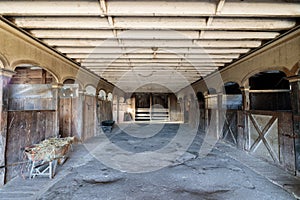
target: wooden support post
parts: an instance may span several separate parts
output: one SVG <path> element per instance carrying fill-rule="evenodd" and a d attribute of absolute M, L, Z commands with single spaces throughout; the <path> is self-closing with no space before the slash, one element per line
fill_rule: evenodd
<path fill-rule="evenodd" d="M 299 76 L 290 77 L 288 78 L 290 82 L 291 88 L 291 101 L 293 116 L 293 129 L 294 133 L 293 136 L 295 139 L 295 155 L 296 169 L 300 175 L 300 76 L 298 75 Z"/>
<path fill-rule="evenodd" d="M 188 116 L 189 118 L 188 113 L 188 100 L 186 94 L 183 98 L 183 117 L 184 123 L 188 123 L 189 121 Z"/>
<path fill-rule="evenodd" d="M 149 113 L 150 111 L 149 115 L 150 113 L 150 121 L 152 121 L 152 114 L 153 104 L 152 106 L 153 102 L 153 96 L 151 92 L 149 96 L 150 100 L 149 99 L 150 103 L 150 108 Z"/>
<path fill-rule="evenodd" d="M 223 134 L 222 131 L 223 127 L 224 123 L 223 125 L 224 120 L 222 120 L 225 113 L 223 113 L 223 108 L 222 103 L 223 93 L 219 93 L 217 96 L 217 104 L 216 113 L 217 117 L 216 115 L 217 122 L 216 120 L 217 132 L 217 138 L 219 139 L 221 138 Z"/>
<path fill-rule="evenodd" d="M 117 96 L 117 123 L 121 122 L 120 121 L 120 116 L 119 118 L 120 112 L 119 114 L 120 107 L 119 103 L 120 105 L 120 99 L 119 98 L 121 97 Z"/>
<path fill-rule="evenodd" d="M 250 110 L 250 97 L 249 88 L 247 87 L 242 87 L 240 88 L 241 90 L 242 94 L 243 108 L 241 109 L 246 110 Z"/>
<path fill-rule="evenodd" d="M 171 99 L 170 94 L 167 95 L 168 101 L 168 121 L 171 121 Z"/>
<path fill-rule="evenodd" d="M 240 89 L 242 93 L 242 108 L 243 112 L 239 112 L 238 115 L 238 146 L 242 148 L 243 150 L 247 150 L 251 147 L 249 147 L 249 143 L 248 141 L 250 140 L 248 132 L 249 129 L 248 124 L 248 116 L 246 112 L 244 111 L 249 111 L 250 109 L 250 98 L 249 87 L 247 86 L 245 87 L 241 87 Z"/>
<path fill-rule="evenodd" d="M 77 137 L 81 140 L 83 140 L 83 123 L 84 115 L 83 117 L 84 113 L 83 109 L 84 101 L 84 96 L 85 90 L 79 90 L 78 93 L 78 99 L 76 107 L 77 110 L 76 115 L 76 121 Z"/>
<path fill-rule="evenodd" d="M 59 83 L 57 83 L 52 85 L 53 97 L 57 102 L 56 101 L 56 106 L 55 113 L 56 111 L 54 126 L 54 131 L 53 129 L 54 134 L 52 135 L 59 137 L 60 135 L 59 131 L 60 123 L 59 125 L 60 113 L 60 93 L 61 89 L 63 86 L 63 84 Z"/>
<path fill-rule="evenodd" d="M 1 117 L 0 126 L 0 166 L 5 166 L 6 164 L 5 160 L 6 154 L 7 131 L 7 123 L 8 117 L 7 119 L 8 113 L 7 114 L 8 109 L 8 92 L 7 87 L 6 87 L 9 82 L 11 77 L 12 77 L 13 73 L 12 71 L 7 71 L 2 69 L 0 72 L 0 113 Z M 5 184 L 5 176 L 6 172 L 5 168 L 1 168 L 3 169 L 0 169 L 0 186 Z"/>
<path fill-rule="evenodd" d="M 208 100 L 209 102 L 208 98 L 208 94 L 205 94 L 204 97 L 205 101 L 204 99 L 205 103 L 204 112 L 204 130 L 207 130 L 207 128 L 209 124 L 209 119 L 208 104 Z"/>

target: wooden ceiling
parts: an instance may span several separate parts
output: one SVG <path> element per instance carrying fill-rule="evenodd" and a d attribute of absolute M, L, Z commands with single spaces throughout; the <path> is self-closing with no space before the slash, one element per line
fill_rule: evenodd
<path fill-rule="evenodd" d="M 154 91 L 158 84 L 175 92 L 200 79 L 228 65 L 238 59 L 243 55 L 259 47 L 266 42 L 295 27 L 300 16 L 300 1 L 264 0 L 205 0 L 201 1 L 179 0 L 152 1 L 116 0 L 74 0 L 70 1 L 48 0 L 34 0 L 30 1 L 18 0 L 1 0 L 0 5 L 0 15 L 11 21 L 18 27 L 69 57 L 125 91 L 134 91 L 142 85 L 147 85 L 149 91 Z"/>

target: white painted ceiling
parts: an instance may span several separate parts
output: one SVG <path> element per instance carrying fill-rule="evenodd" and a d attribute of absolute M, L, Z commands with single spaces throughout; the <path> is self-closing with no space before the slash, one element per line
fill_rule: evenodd
<path fill-rule="evenodd" d="M 259 47 L 266 42 L 297 26 L 297 20 L 300 16 L 300 1 L 266 0 L 205 0 L 201 1 L 181 0 L 150 1 L 116 0 L 74 0 L 70 1 L 48 0 L 14 0 L 10 1 L 0 0 L 0 15 L 10 20 L 18 27 L 25 30 L 35 37 L 69 57 L 125 91 L 135 91 L 140 87 L 144 86 L 144 90 L 154 91 L 158 84 L 172 91 L 176 91 L 214 72 L 219 69 L 227 66 L 245 54 Z"/>

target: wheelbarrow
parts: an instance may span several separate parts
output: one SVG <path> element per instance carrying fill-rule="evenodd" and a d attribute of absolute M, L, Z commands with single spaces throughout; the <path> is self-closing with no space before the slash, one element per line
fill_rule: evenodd
<path fill-rule="evenodd" d="M 112 130 L 112 128 L 115 122 L 114 120 L 106 120 L 101 122 L 101 127 L 104 133 L 105 132 L 111 132 Z"/>

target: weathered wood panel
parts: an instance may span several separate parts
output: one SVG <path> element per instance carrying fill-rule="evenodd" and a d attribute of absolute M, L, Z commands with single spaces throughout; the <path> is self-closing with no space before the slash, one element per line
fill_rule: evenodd
<path fill-rule="evenodd" d="M 10 82 L 12 84 L 49 84 L 53 82 L 54 80 L 53 76 L 48 72 L 46 70 L 40 69 L 34 69 L 34 70 L 28 67 L 17 67 L 15 70 L 16 74 L 14 75 L 13 76 Z"/>
<path fill-rule="evenodd" d="M 279 112 L 278 115 L 279 120 L 278 122 L 279 128 L 278 130 L 280 138 L 280 156 L 281 156 L 280 160 L 284 168 L 293 173 L 295 173 L 296 168 L 295 157 L 295 139 L 293 129 L 293 117 L 291 112 Z"/>
<path fill-rule="evenodd" d="M 240 149 L 245 150 L 247 149 L 248 133 L 248 128 L 246 127 L 247 121 L 246 113 L 244 111 L 238 110 L 237 113 L 237 147 Z"/>
<path fill-rule="evenodd" d="M 6 164 L 5 159 L 5 155 L 7 140 L 7 119 L 8 99 L 8 90 L 6 86 L 9 81 L 9 78 L 5 76 L 0 76 L 0 114 L 1 118 L 0 125 L 0 166 L 2 166 Z M 5 182 L 5 176 L 6 170 L 7 169 L 4 168 L 0 169 L 0 185 L 3 185 Z"/>
<path fill-rule="evenodd" d="M 237 110 L 226 110 L 226 113 L 225 111 L 221 114 L 225 115 L 224 118 L 224 123 L 221 138 L 227 142 L 231 143 L 232 145 L 237 146 L 238 144 L 237 139 L 238 135 L 237 120 Z"/>
<path fill-rule="evenodd" d="M 291 173 L 295 173 L 295 147 L 294 145 L 295 139 L 293 135 L 293 121 L 291 112 L 284 112 L 262 111 L 247 111 L 245 117 L 247 118 L 246 129 L 248 135 L 245 139 L 247 144 L 246 145 L 246 150 L 262 158 L 275 163 L 281 166 Z"/>
<path fill-rule="evenodd" d="M 46 138 L 53 137 L 55 136 L 55 124 L 56 111 L 9 111 L 8 114 L 8 132 L 6 150 L 6 164 L 9 165 L 13 163 L 22 161 L 26 160 L 24 156 L 23 151 L 24 147 L 29 146 L 33 144 L 38 143 Z M 6 182 L 10 180 L 17 175 L 21 173 L 22 165 L 16 166 L 8 167 L 6 173 Z"/>
<path fill-rule="evenodd" d="M 71 128 L 72 136 L 76 136 L 77 138 L 81 139 L 82 134 L 83 130 L 82 131 L 83 125 L 83 95 L 80 95 L 76 98 L 72 98 L 72 113 L 71 118 L 72 116 L 71 123 Z"/>
<path fill-rule="evenodd" d="M 112 102 L 110 101 L 102 100 L 98 100 L 97 111 L 97 121 L 99 125 L 102 122 L 100 121 L 108 120 L 112 120 Z"/>
<path fill-rule="evenodd" d="M 80 139 L 81 138 L 82 128 L 82 109 L 83 105 L 82 98 L 82 94 L 79 95 L 79 90 L 78 92 L 79 87 L 78 84 L 65 84 L 60 90 L 59 94 L 60 104 L 59 102 L 60 107 L 59 111 L 59 132 L 62 137 L 75 136 Z"/>
<path fill-rule="evenodd" d="M 52 89 L 52 85 L 38 84 L 20 84 L 16 85 L 10 85 L 8 86 L 9 92 L 9 110 L 56 110 L 57 108 L 57 93 L 56 89 Z"/>
<path fill-rule="evenodd" d="M 215 137 L 220 138 L 219 131 L 218 133 L 219 123 L 218 125 L 219 121 L 218 116 L 219 110 L 215 109 L 206 109 L 206 130 L 210 129 L 211 130 L 215 129 L 214 135 L 215 133 Z"/>
<path fill-rule="evenodd" d="M 184 120 L 182 118 L 182 113 L 183 111 L 181 109 L 179 102 L 178 103 L 177 98 L 174 94 L 170 94 L 170 121 L 180 121 Z"/>
<path fill-rule="evenodd" d="M 74 114 L 72 108 L 72 98 L 60 98 L 60 111 L 59 128 L 59 132 L 62 137 L 65 137 L 72 136 L 72 115 Z"/>
<path fill-rule="evenodd" d="M 290 82 L 291 88 L 291 97 L 292 109 L 294 116 L 293 115 L 294 125 L 293 123 L 295 142 L 295 153 L 296 167 L 299 174 L 300 174 L 300 81 L 298 80 L 296 81 L 294 81 Z"/>
<path fill-rule="evenodd" d="M 96 98 L 97 97 L 85 95 L 84 106 L 84 113 L 83 118 L 84 116 L 83 131 L 82 140 L 85 140 L 91 137 L 95 136 L 96 132 L 96 127 L 97 125 L 96 120 Z"/>
<path fill-rule="evenodd" d="M 300 172 L 300 115 L 294 115 L 294 134 L 295 140 L 296 162 L 296 166 L 298 171 Z"/>

